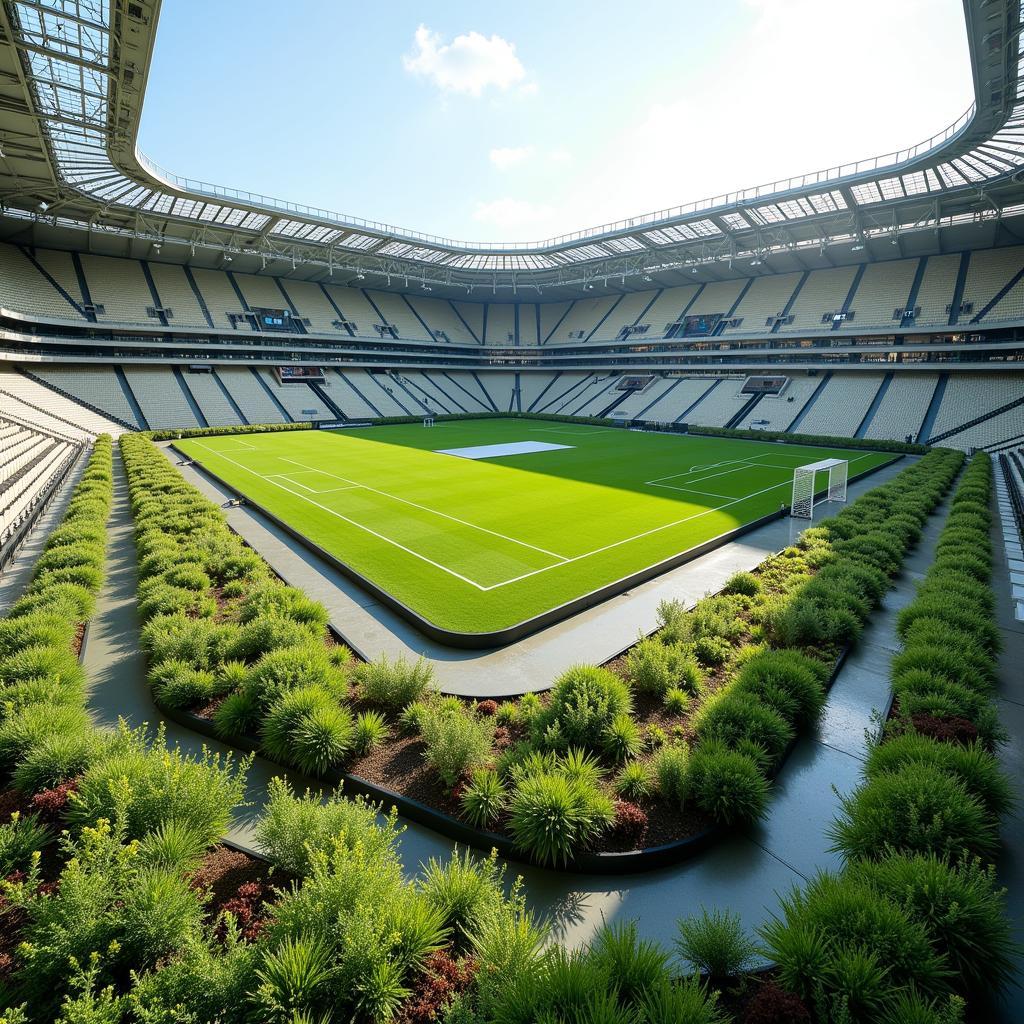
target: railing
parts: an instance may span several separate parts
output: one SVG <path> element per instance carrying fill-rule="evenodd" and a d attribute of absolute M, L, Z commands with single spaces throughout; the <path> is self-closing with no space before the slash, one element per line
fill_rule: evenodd
<path fill-rule="evenodd" d="M 380 221 L 368 220 L 302 204 L 283 201 L 260 194 L 213 184 L 177 175 L 158 164 L 136 148 L 136 159 L 153 177 L 172 188 L 222 201 L 232 201 L 267 211 L 333 224 L 339 227 L 364 230 L 411 242 L 477 252 L 524 252 L 557 248 L 600 236 L 631 230 L 709 210 L 767 198 L 774 195 L 817 185 L 824 186 L 855 175 L 896 168 L 936 150 L 961 134 L 972 123 L 977 105 L 972 102 L 969 108 L 945 129 L 911 147 L 801 175 L 660 210 L 535 242 L 470 242 L 406 229 Z"/>

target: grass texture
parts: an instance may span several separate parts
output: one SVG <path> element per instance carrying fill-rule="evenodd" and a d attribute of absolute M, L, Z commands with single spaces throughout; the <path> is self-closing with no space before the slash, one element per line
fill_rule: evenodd
<path fill-rule="evenodd" d="M 486 420 L 440 423 L 432 429 L 411 425 L 194 439 L 177 442 L 182 451 L 437 626 L 469 634 L 506 628 L 687 550 L 775 510 L 790 500 L 794 468 L 828 457 L 849 458 L 851 477 L 892 460 L 893 455 L 730 439 L 658 434 L 535 420 Z M 557 450 L 475 460 L 441 453 L 437 450 L 532 440 L 566 446 Z"/>

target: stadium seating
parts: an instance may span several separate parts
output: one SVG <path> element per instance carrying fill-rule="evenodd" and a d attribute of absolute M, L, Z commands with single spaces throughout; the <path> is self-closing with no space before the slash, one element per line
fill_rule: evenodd
<path fill-rule="evenodd" d="M 381 314 L 374 307 L 361 290 L 329 284 L 324 284 L 324 290 L 343 315 L 343 320 L 355 323 L 357 336 L 368 338 L 375 338 L 379 336 L 374 326 L 382 324 Z"/>
<path fill-rule="evenodd" d="M 840 325 L 840 329 L 848 333 L 867 328 L 890 328 L 894 326 L 893 316 L 896 309 L 902 309 L 906 306 L 919 264 L 919 260 L 900 260 L 867 265 L 852 301 L 851 307 L 855 314 L 854 318 Z"/>
<path fill-rule="evenodd" d="M 793 294 L 802 276 L 799 272 L 779 275 L 768 275 L 755 279 L 736 308 L 733 318 L 741 318 L 742 322 L 735 328 L 726 328 L 727 331 L 741 331 L 745 333 L 767 329 L 765 323 L 768 318 L 775 316 L 783 311 Z"/>
<path fill-rule="evenodd" d="M 519 307 L 519 345 L 524 346 L 535 346 L 540 343 L 539 324 L 539 305 L 532 303 L 522 303 Z"/>
<path fill-rule="evenodd" d="M 908 436 L 915 440 L 922 426 L 938 381 L 938 374 L 899 374 L 894 376 L 864 433 L 866 438 L 903 440 Z"/>
<path fill-rule="evenodd" d="M 192 275 L 210 313 L 215 327 L 219 330 L 228 330 L 232 328 L 232 322 L 229 318 L 228 313 L 239 314 L 243 313 L 243 306 L 226 273 L 220 271 L 194 268 Z M 235 320 L 233 329 L 247 332 L 252 330 L 251 326 L 244 318 Z"/>
<path fill-rule="evenodd" d="M 252 424 L 265 424 L 287 422 L 287 418 L 255 376 L 253 371 L 247 367 L 217 367 L 217 375 L 247 421 Z"/>
<path fill-rule="evenodd" d="M 33 509 L 50 484 L 80 446 L 78 442 L 55 436 L 0 415 L 0 547 L 4 546 L 23 520 Z"/>
<path fill-rule="evenodd" d="M 454 344 L 477 344 L 476 340 L 467 326 L 459 317 L 451 303 L 438 299 L 411 294 L 408 299 L 410 305 L 437 337 L 439 332 L 443 334 L 443 338 L 438 338 Z"/>
<path fill-rule="evenodd" d="M 183 268 L 179 266 L 149 262 L 148 266 L 163 307 L 171 310 L 173 315 L 168 319 L 171 327 L 205 328 L 209 327 L 201 306 L 190 284 Z"/>
<path fill-rule="evenodd" d="M 321 398 L 312 391 L 308 384 L 302 382 L 283 384 L 279 383 L 273 371 L 266 369 L 257 369 L 256 373 L 276 400 L 285 410 L 291 420 L 296 422 L 305 420 L 330 419 L 334 414 Z"/>
<path fill-rule="evenodd" d="M 602 296 L 577 300 L 552 331 L 547 344 L 558 345 L 582 344 L 586 342 L 591 333 L 605 316 L 611 311 L 617 300 L 618 296 Z"/>
<path fill-rule="evenodd" d="M 746 284 L 746 280 L 730 280 L 732 281 L 712 282 L 706 285 L 695 298 L 687 311 L 687 315 L 704 315 L 717 314 L 728 315 L 738 300 Z"/>
<path fill-rule="evenodd" d="M 242 419 L 226 396 L 213 372 L 182 373 L 186 385 L 208 424 L 215 425 L 235 425 L 243 423 Z"/>
<path fill-rule="evenodd" d="M 946 386 L 938 412 L 929 435 L 929 441 L 986 413 L 992 412 L 1009 403 L 1024 398 L 1024 373 L 986 374 L 967 374 L 951 376 Z"/>
<path fill-rule="evenodd" d="M 814 271 L 810 273 L 792 304 L 789 313 L 793 318 L 793 322 L 782 326 L 779 333 L 791 334 L 812 331 L 831 330 L 831 325 L 822 323 L 822 314 L 838 311 L 842 308 L 855 278 L 857 267 L 843 267 Z"/>
<path fill-rule="evenodd" d="M 400 338 L 407 339 L 429 341 L 431 337 L 427 329 L 402 295 L 390 292 L 368 291 L 365 296 L 380 313 L 387 323 L 396 327 Z"/>
<path fill-rule="evenodd" d="M 853 436 L 864 419 L 883 380 L 883 374 L 850 374 L 845 376 L 833 375 L 799 424 L 797 432 L 833 436 Z"/>
<path fill-rule="evenodd" d="M 154 300 L 141 265 L 138 261 L 85 254 L 81 254 L 80 260 L 92 303 L 103 308 L 103 313 L 97 312 L 97 320 L 102 323 L 114 323 L 141 324 L 151 328 L 160 321 L 148 316 L 146 310 L 155 305 Z"/>
<path fill-rule="evenodd" d="M 820 378 L 799 377 L 791 379 L 781 395 L 765 395 L 744 417 L 737 425 L 740 429 L 750 429 L 754 428 L 775 431 L 785 431 L 795 419 L 820 383 Z"/>
<path fill-rule="evenodd" d="M 742 408 L 751 399 L 750 395 L 740 393 L 744 378 L 725 377 L 706 394 L 691 411 L 686 414 L 685 422 L 696 425 L 722 427 L 726 425 Z"/>
<path fill-rule="evenodd" d="M 123 387 L 112 368 L 105 366 L 56 364 L 52 365 L 34 365 L 29 368 L 30 372 L 59 391 L 92 405 L 121 421 L 133 426 L 141 426 Z M 98 425 L 97 432 L 108 432 L 117 437 L 123 428 L 112 422 L 105 426 Z"/>
<path fill-rule="evenodd" d="M 949 317 L 948 307 L 952 300 L 961 259 L 959 254 L 928 257 L 915 305 L 921 308 L 916 320 L 916 326 L 940 325 L 948 323 Z"/>
<path fill-rule="evenodd" d="M 124 373 L 130 388 L 150 428 L 159 429 L 180 427 L 192 428 L 204 425 L 196 415 L 176 376 L 168 369 L 134 366 L 129 364 L 124 366 Z"/>
<path fill-rule="evenodd" d="M 75 402 L 73 394 L 63 395 L 11 367 L 0 366 L 0 407 L 23 420 L 65 437 L 82 439 L 105 432 L 118 437 L 125 429 L 121 424 Z M 92 405 L 100 405 L 87 397 L 83 397 Z M 126 422 L 134 424 L 135 418 L 131 416 Z"/>
<path fill-rule="evenodd" d="M 50 320 L 69 320 L 84 322 L 85 318 L 44 276 L 17 247 L 0 242 L 0 307 L 13 311 Z"/>
<path fill-rule="evenodd" d="M 490 303 L 487 308 L 484 338 L 484 344 L 500 347 L 514 345 L 516 340 L 515 325 L 516 321 L 514 304 Z"/>
<path fill-rule="evenodd" d="M 980 314 L 983 310 L 1008 283 L 1024 264 L 1024 247 L 1018 246 L 1005 249 L 972 252 L 964 285 L 962 302 L 973 304 L 973 313 L 962 316 L 961 320 L 969 320 Z M 990 322 L 1024 317 L 1024 284 L 1018 283 L 987 312 L 985 319 Z"/>
<path fill-rule="evenodd" d="M 660 338 L 665 336 L 667 325 L 674 323 L 695 297 L 700 289 L 700 285 L 689 285 L 666 289 L 660 293 L 649 308 L 643 314 L 640 323 L 649 324 L 649 329 L 643 337 Z"/>
<path fill-rule="evenodd" d="M 289 281 L 283 283 L 291 302 L 290 308 L 298 317 L 310 319 L 309 331 L 316 333 L 337 334 L 341 329 L 334 324 L 341 319 L 324 292 L 317 283 L 306 281 Z M 284 297 L 278 292 L 278 305 L 284 303 Z"/>
<path fill-rule="evenodd" d="M 591 341 L 612 341 L 618 337 L 623 328 L 632 326 L 655 298 L 657 292 L 650 290 L 623 295 L 592 334 Z"/>

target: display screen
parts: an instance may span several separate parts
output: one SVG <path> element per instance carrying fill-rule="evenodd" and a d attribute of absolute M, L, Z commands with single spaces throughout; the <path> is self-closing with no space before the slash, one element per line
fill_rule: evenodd
<path fill-rule="evenodd" d="M 723 317 L 722 312 L 712 314 L 703 314 L 688 316 L 684 318 L 683 336 L 706 336 L 710 335 Z"/>

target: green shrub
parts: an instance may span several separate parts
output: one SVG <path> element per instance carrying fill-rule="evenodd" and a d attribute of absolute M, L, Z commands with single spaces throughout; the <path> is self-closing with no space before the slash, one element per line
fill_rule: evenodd
<path fill-rule="evenodd" d="M 742 665 L 732 691 L 754 696 L 795 724 L 805 728 L 814 723 L 819 717 L 825 701 L 824 668 L 821 663 L 794 650 L 763 650 L 753 655 Z"/>
<path fill-rule="evenodd" d="M 15 619 L 0 619 L 0 661 L 26 648 L 38 646 L 60 648 L 70 647 L 75 631 L 75 623 L 45 610 L 41 610 Z"/>
<path fill-rule="evenodd" d="M 614 787 L 617 795 L 631 801 L 641 800 L 649 796 L 651 791 L 651 771 L 643 761 L 635 760 L 628 762 L 623 766 L 615 780 Z"/>
<path fill-rule="evenodd" d="M 85 729 L 68 733 L 51 732 L 43 737 L 23 754 L 12 774 L 12 782 L 21 792 L 34 793 L 57 786 L 78 776 L 88 769 L 100 755 L 103 748 L 101 738 L 94 730 Z"/>
<path fill-rule="evenodd" d="M 596 750 L 602 748 L 609 727 L 618 716 L 631 714 L 632 702 L 628 686 L 614 674 L 604 669 L 581 665 L 569 669 L 557 680 L 551 692 L 549 705 L 537 713 L 533 721 L 533 732 L 539 742 L 552 750 L 581 746 Z"/>
<path fill-rule="evenodd" d="M 748 741 L 764 748 L 772 764 L 779 762 L 794 734 L 791 728 L 783 717 L 750 694 L 728 690 L 706 703 L 698 713 L 695 728 L 696 734 L 701 741 L 718 740 L 733 749 L 742 741 Z"/>
<path fill-rule="evenodd" d="M 992 819 L 980 801 L 969 793 L 959 780 L 936 766 L 923 763 L 910 763 L 897 771 L 882 773 L 871 779 L 853 794 L 842 798 L 842 814 L 828 829 L 835 850 L 849 860 L 880 857 L 887 851 L 906 853 L 929 853 L 956 858 L 966 853 L 989 857 L 995 852 L 997 836 Z"/>
<path fill-rule="evenodd" d="M 143 626 L 141 634 L 143 649 L 148 653 L 150 664 L 157 665 L 164 661 L 173 659 L 185 662 L 195 668 L 202 669 L 211 668 L 211 647 L 219 627 L 209 619 L 194 619 L 182 614 L 155 615 Z"/>
<path fill-rule="evenodd" d="M 213 696 L 215 687 L 215 675 L 208 670 L 195 668 L 186 662 L 176 659 L 169 659 L 158 664 L 149 674 L 149 682 L 155 698 L 162 706 L 172 709 L 185 709 L 192 708 L 207 701 Z"/>
<path fill-rule="evenodd" d="M 251 695 L 262 712 L 266 711 L 283 693 L 302 687 L 320 687 L 332 695 L 336 701 L 347 696 L 348 686 L 346 673 L 332 662 L 328 652 L 320 642 L 310 640 L 300 645 L 273 650 L 262 656 L 252 669 L 245 683 L 245 692 Z"/>
<path fill-rule="evenodd" d="M 288 586 L 268 586 L 260 588 L 249 594 L 243 603 L 240 615 L 240 622 L 246 623 L 265 616 L 290 619 L 309 627 L 314 627 L 325 632 L 329 619 L 328 612 L 323 605 L 307 596 L 304 592 Z"/>
<path fill-rule="evenodd" d="M 686 712 L 689 705 L 690 696 L 686 691 L 678 687 L 672 687 L 664 693 L 664 704 L 666 711 L 674 715 L 680 715 Z"/>
<path fill-rule="evenodd" d="M 819 874 L 802 890 L 794 888 L 781 902 L 782 918 L 775 918 L 760 930 L 769 957 L 777 963 L 781 985 L 808 1002 L 836 1006 L 846 999 L 853 1020 L 874 1020 L 909 978 L 926 994 L 944 990 L 948 970 L 945 960 L 932 948 L 927 931 L 912 915 L 854 876 Z"/>
<path fill-rule="evenodd" d="M 429 707 L 420 722 L 421 735 L 426 746 L 424 756 L 427 762 L 450 789 L 472 770 L 484 766 L 491 756 L 494 734 L 493 718 L 477 717 L 462 709 L 457 710 Z"/>
<path fill-rule="evenodd" d="M 633 921 L 602 926 L 591 946 L 590 959 L 598 972 L 606 976 L 620 1003 L 630 1005 L 652 992 L 659 990 L 669 980 L 668 955 L 657 943 L 639 938 L 637 922 Z"/>
<path fill-rule="evenodd" d="M 275 616 L 259 616 L 245 623 L 232 635 L 231 642 L 222 649 L 222 657 L 227 660 L 238 660 L 249 663 L 255 662 L 263 656 L 281 649 L 301 646 L 311 638 L 311 632 L 305 625 L 294 620 Z"/>
<path fill-rule="evenodd" d="M 388 732 L 388 726 L 382 715 L 373 711 L 367 711 L 358 715 L 355 722 L 354 743 L 355 752 L 361 756 L 366 754 L 383 740 Z"/>
<path fill-rule="evenodd" d="M 498 866 L 495 852 L 485 859 L 466 851 L 460 857 L 457 853 L 444 862 L 431 858 L 424 867 L 418 888 L 426 902 L 440 912 L 444 928 L 453 936 L 456 949 L 460 952 L 466 949 L 480 932 L 482 925 L 500 913 L 504 896 L 502 885 L 504 870 Z"/>
<path fill-rule="evenodd" d="M 256 828 L 256 838 L 260 847 L 275 866 L 292 874 L 304 877 L 311 872 L 313 859 L 319 854 L 329 853 L 337 842 L 346 852 L 359 848 L 371 862 L 395 858 L 398 838 L 404 829 L 397 821 L 397 814 L 393 812 L 384 819 L 378 815 L 378 808 L 360 796 L 350 799 L 344 798 L 339 788 L 325 801 L 308 791 L 302 797 L 296 796 L 284 780 L 273 778 L 268 787 L 269 798 Z"/>
<path fill-rule="evenodd" d="M 944 743 L 911 732 L 888 740 L 871 748 L 865 771 L 867 778 L 874 779 L 883 773 L 898 771 L 909 764 L 928 764 L 939 768 L 958 779 L 970 794 L 977 798 L 993 817 L 998 818 L 1009 813 L 1014 804 L 1013 790 L 996 757 L 977 744 L 967 747 Z"/>
<path fill-rule="evenodd" d="M 574 853 L 584 850 L 611 824 L 615 814 L 612 803 L 596 786 L 579 780 L 570 780 L 559 774 L 543 772 L 529 775 L 518 782 L 509 802 L 509 828 L 518 849 L 533 856 L 539 863 L 554 865 L 567 863 Z"/>
<path fill-rule="evenodd" d="M 985 689 L 988 679 L 979 679 L 968 661 L 955 650 L 944 646 L 935 646 L 920 644 L 908 645 L 892 659 L 891 672 L 895 677 L 910 671 L 918 670 L 928 672 L 931 676 L 943 678 L 952 683 L 965 685 L 969 687 Z"/>
<path fill-rule="evenodd" d="M 695 659 L 702 665 L 708 667 L 715 667 L 725 664 L 732 652 L 732 646 L 728 640 L 722 637 L 710 635 L 698 637 L 693 646 Z"/>
<path fill-rule="evenodd" d="M 603 747 L 608 756 L 615 762 L 621 762 L 638 753 L 642 746 L 642 738 L 640 728 L 628 714 L 622 713 L 615 716 L 605 731 Z"/>
<path fill-rule="evenodd" d="M 27 871 L 31 866 L 33 854 L 42 849 L 52 838 L 52 833 L 34 814 L 22 815 L 13 815 L 7 822 L 0 824 L 0 877 L 6 877 L 16 871 Z"/>
<path fill-rule="evenodd" d="M 213 713 L 213 722 L 217 735 L 225 739 L 232 739 L 250 735 L 255 731 L 261 720 L 261 712 L 254 695 L 246 691 L 229 694 Z"/>
<path fill-rule="evenodd" d="M 74 705 L 64 706 L 42 701 L 25 708 L 19 714 L 8 717 L 0 726 L 0 763 L 10 768 L 16 766 L 32 750 L 42 745 L 50 736 L 84 736 L 90 729 L 90 722 L 82 704 L 76 701 Z"/>
<path fill-rule="evenodd" d="M 481 829 L 488 829 L 494 825 L 506 804 L 505 786 L 497 772 L 492 769 L 475 769 L 469 782 L 464 789 L 461 799 L 461 806 L 463 814 L 470 823 Z"/>
<path fill-rule="evenodd" d="M 708 910 L 702 907 L 700 914 L 681 919 L 678 923 L 679 934 L 676 940 L 676 947 L 680 957 L 697 971 L 708 975 L 711 980 L 720 984 L 726 979 L 738 975 L 751 967 L 756 957 L 756 946 L 744 932 L 739 915 L 729 911 Z"/>
<path fill-rule="evenodd" d="M 640 641 L 628 653 L 625 660 L 625 673 L 636 692 L 662 695 L 673 683 L 670 649 L 655 638 L 648 638 Z"/>
<path fill-rule="evenodd" d="M 68 819 L 77 826 L 91 825 L 104 818 L 110 821 L 123 811 L 128 837 L 137 839 L 172 820 L 188 825 L 210 843 L 219 839 L 229 826 L 233 809 L 242 799 L 249 759 L 236 766 L 230 754 L 223 757 L 205 750 L 200 757 L 187 756 L 177 747 L 167 748 L 161 729 L 157 734 L 152 749 L 148 748 L 142 733 L 122 733 L 117 751 L 92 765 L 81 778 L 69 806 Z"/>
<path fill-rule="evenodd" d="M 690 790 L 695 803 L 717 822 L 730 826 L 735 826 L 754 822 L 763 815 L 768 797 L 769 784 L 754 759 L 747 755 L 727 748 L 720 743 L 704 741 L 692 753 L 690 759 Z"/>
<path fill-rule="evenodd" d="M 291 764 L 310 774 L 319 774 L 340 764 L 355 747 L 355 727 L 351 713 L 337 704 L 331 693 L 319 686 L 310 685 L 283 692 L 269 710 L 261 728 L 261 741 L 270 758 Z"/>
<path fill-rule="evenodd" d="M 851 877 L 869 886 L 900 907 L 907 916 L 924 927 L 935 949 L 947 958 L 951 967 L 965 982 L 968 989 L 981 993 L 1000 989 L 1012 981 L 1017 950 L 1011 936 L 1010 921 L 1006 914 L 1005 890 L 1000 890 L 993 867 L 984 867 L 974 859 L 952 864 L 934 855 L 901 856 L 893 855 L 874 862 L 861 861 L 850 868 Z"/>
<path fill-rule="evenodd" d="M 692 623 L 684 604 L 678 600 L 662 600 L 659 604 L 657 610 L 657 619 L 659 626 L 658 639 L 667 646 L 680 645 L 688 643 L 692 640 Z"/>
<path fill-rule="evenodd" d="M 654 757 L 653 766 L 658 791 L 666 801 L 680 808 L 684 806 L 690 793 L 690 753 L 687 747 L 681 745 L 663 746 Z"/>
<path fill-rule="evenodd" d="M 748 572 L 736 572 L 726 582 L 723 589 L 725 593 L 744 595 L 750 597 L 756 596 L 761 591 L 761 586 L 756 576 Z"/>
<path fill-rule="evenodd" d="M 401 656 L 392 661 L 383 655 L 377 661 L 364 663 L 357 670 L 356 675 L 362 695 L 367 701 L 395 713 L 412 703 L 421 700 L 433 685 L 433 666 L 422 657 L 413 663 Z"/>
<path fill-rule="evenodd" d="M 32 679 L 46 679 L 52 687 L 69 686 L 80 686 L 84 681 L 84 671 L 71 650 L 47 645 L 37 645 L 19 650 L 0 661 L 0 682 L 7 686 Z"/>

